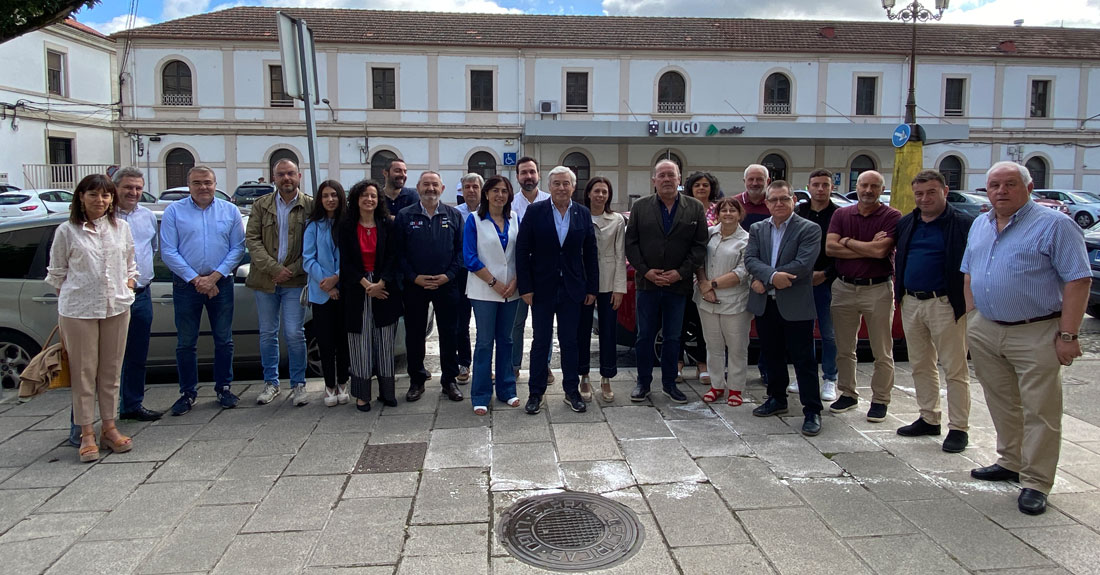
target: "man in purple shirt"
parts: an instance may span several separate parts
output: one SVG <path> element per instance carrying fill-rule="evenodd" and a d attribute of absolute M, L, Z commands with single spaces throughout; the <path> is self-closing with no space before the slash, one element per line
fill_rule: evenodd
<path fill-rule="evenodd" d="M 875 360 L 871 383 L 872 397 L 867 421 L 880 422 L 885 420 L 894 378 L 892 327 L 894 304 L 892 276 L 897 223 L 902 213 L 878 201 L 885 185 L 883 176 L 874 170 L 862 172 L 857 180 L 858 203 L 837 209 L 830 222 L 826 243 L 826 253 L 834 258 L 838 281 L 833 284 L 831 309 L 837 349 L 838 387 L 841 394 L 830 406 L 830 411 L 838 414 L 858 407 L 858 394 L 856 390 L 856 346 L 861 317 L 866 321 L 872 350 Z"/>

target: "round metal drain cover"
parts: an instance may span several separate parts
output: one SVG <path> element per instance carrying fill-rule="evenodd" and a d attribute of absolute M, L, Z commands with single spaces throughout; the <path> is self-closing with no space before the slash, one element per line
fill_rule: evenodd
<path fill-rule="evenodd" d="M 528 497 L 519 501 L 503 514 L 498 531 L 501 543 L 511 555 L 524 562 L 537 567 L 561 571 L 585 571 L 610 567 L 624 561 L 637 552 L 644 540 L 644 530 L 633 510 L 619 503 L 594 494 L 568 492 Z"/>

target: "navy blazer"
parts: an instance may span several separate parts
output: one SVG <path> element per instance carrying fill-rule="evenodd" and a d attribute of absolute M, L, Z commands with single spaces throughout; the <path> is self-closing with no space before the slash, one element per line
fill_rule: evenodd
<path fill-rule="evenodd" d="M 771 278 L 775 272 L 786 272 L 798 276 L 787 289 L 775 289 L 776 304 L 781 316 L 788 321 L 803 321 L 816 319 L 816 310 L 812 284 L 812 272 L 821 248 L 821 230 L 818 224 L 792 213 L 779 246 L 773 246 L 771 236 L 772 223 L 767 219 L 750 225 L 748 245 L 745 254 L 746 267 L 752 276 L 764 283 L 766 289 L 772 289 Z M 766 310 L 767 294 L 758 294 L 750 289 L 747 310 L 758 316 L 763 316 Z M 771 266 L 771 255 L 777 250 L 776 267 Z"/>
<path fill-rule="evenodd" d="M 520 225 L 516 245 L 517 291 L 520 295 L 534 293 L 534 303 L 554 302 L 559 285 L 559 277 L 567 298 L 577 303 L 582 303 L 588 294 L 597 295 L 599 284 L 599 270 L 596 238 L 590 212 L 587 208 L 573 201 L 569 208 L 570 223 L 564 244 L 559 245 L 556 226 L 554 220 L 552 200 L 543 200 L 529 206 Z"/>

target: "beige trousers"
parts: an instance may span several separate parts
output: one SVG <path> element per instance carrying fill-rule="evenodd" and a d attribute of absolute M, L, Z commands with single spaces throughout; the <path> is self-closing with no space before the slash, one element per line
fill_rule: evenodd
<path fill-rule="evenodd" d="M 970 407 L 969 378 L 966 335 L 967 327 L 966 315 L 955 321 L 954 310 L 946 296 L 924 300 L 905 295 L 901 303 L 901 314 L 916 395 L 921 417 L 926 422 L 933 425 L 939 425 L 941 421 L 939 371 L 936 360 L 943 366 L 946 375 L 947 403 L 949 411 L 949 429 L 967 432 Z"/>
<path fill-rule="evenodd" d="M 843 395 L 858 399 L 856 388 L 857 340 L 861 317 L 866 322 L 872 352 L 875 358 L 873 375 L 871 380 L 872 402 L 889 404 L 894 380 L 892 325 L 894 307 L 893 280 L 871 286 L 857 286 L 838 279 L 833 283 L 831 309 L 837 348 L 838 388 Z"/>
<path fill-rule="evenodd" d="M 59 316 L 60 334 L 69 359 L 74 423 L 78 425 L 92 425 L 95 421 L 95 403 L 98 399 L 101 418 L 113 420 L 117 417 L 121 370 L 129 322 L 130 310 L 106 319 L 81 319 Z"/>
<path fill-rule="evenodd" d="M 747 311 L 733 314 L 715 314 L 699 309 L 703 337 L 707 346 L 707 364 L 710 369 L 711 387 L 715 389 L 729 389 L 742 392 L 747 376 L 747 354 L 752 313 Z"/>
<path fill-rule="evenodd" d="M 1059 319 L 1054 319 L 1016 326 L 1001 326 L 974 311 L 969 316 L 968 339 L 972 361 L 997 433 L 998 464 L 1007 469 L 1019 472 L 1022 486 L 1049 493 L 1054 481 L 1060 451 L 1062 410 L 1061 367 L 1055 351 L 1055 336 L 1059 329 Z"/>

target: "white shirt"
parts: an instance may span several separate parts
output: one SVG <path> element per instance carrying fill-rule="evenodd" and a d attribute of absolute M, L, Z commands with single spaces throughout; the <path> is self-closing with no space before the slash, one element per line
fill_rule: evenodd
<path fill-rule="evenodd" d="M 112 317 L 127 311 L 134 300 L 134 295 L 127 285 L 128 280 L 139 278 L 134 256 L 134 243 L 128 223 L 117 217 L 113 227 L 105 215 L 93 221 L 94 227 L 86 223 L 79 225 L 67 221 L 56 228 L 45 282 L 59 289 L 58 312 L 61 316 L 80 319 L 102 319 Z"/>
<path fill-rule="evenodd" d="M 522 224 L 522 220 L 528 206 L 536 202 L 550 199 L 549 193 L 538 190 L 536 192 L 536 197 L 534 201 L 528 201 L 522 190 L 514 196 L 511 207 L 516 214 L 519 222 Z"/>

